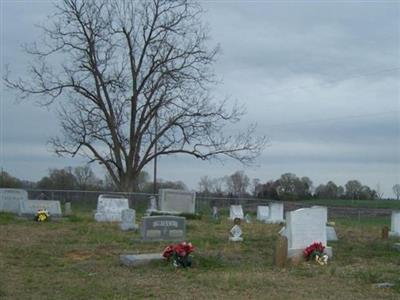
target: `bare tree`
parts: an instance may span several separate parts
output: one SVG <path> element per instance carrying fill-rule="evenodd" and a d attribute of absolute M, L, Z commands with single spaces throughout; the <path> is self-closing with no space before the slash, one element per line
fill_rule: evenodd
<path fill-rule="evenodd" d="M 233 136 L 226 136 L 221 133 L 227 125 L 240 121 L 244 110 L 236 106 L 229 108 L 226 99 L 218 103 L 210 96 L 210 89 L 215 82 L 212 67 L 218 50 L 207 45 L 208 32 L 201 19 L 202 8 L 195 2 L 183 0 L 174 1 L 160 0 L 143 1 L 63 0 L 61 5 L 56 6 L 57 12 L 50 25 L 43 27 L 44 41 L 29 48 L 27 52 L 33 56 L 30 79 L 12 79 L 7 71 L 5 78 L 6 85 L 21 92 L 21 98 L 33 95 L 39 96 L 42 106 L 58 102 L 63 135 L 50 140 L 57 154 L 74 156 L 78 154 L 86 156 L 89 162 L 97 162 L 103 165 L 116 185 L 121 190 L 130 191 L 136 188 L 136 179 L 145 166 L 158 156 L 173 154 L 186 154 L 203 160 L 225 156 L 238 160 L 243 163 L 250 163 L 259 153 L 265 144 L 265 138 L 254 136 L 255 127 L 251 126 L 243 132 Z"/>
<path fill-rule="evenodd" d="M 245 194 L 250 183 L 250 179 L 249 178 L 244 172 L 245 171 L 237 171 L 231 175 L 226 177 L 226 181 L 228 189 L 228 191 L 234 195 L 238 196 L 242 196 Z"/>
<path fill-rule="evenodd" d="M 395 195 L 397 200 L 399 200 L 400 198 L 400 184 L 395 184 L 392 188 L 393 192 Z"/>

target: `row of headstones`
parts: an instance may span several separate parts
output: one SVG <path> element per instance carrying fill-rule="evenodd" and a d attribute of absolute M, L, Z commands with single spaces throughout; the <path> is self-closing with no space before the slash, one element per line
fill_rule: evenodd
<path fill-rule="evenodd" d="M 257 220 L 262 221 L 266 223 L 279 223 L 284 222 L 283 216 L 284 208 L 282 203 L 271 203 L 267 206 L 257 206 Z M 230 205 L 230 213 L 229 220 L 233 220 L 236 218 L 245 219 L 242 206 L 240 205 Z"/>
<path fill-rule="evenodd" d="M 34 200 L 28 199 L 28 194 L 25 190 L 19 189 L 12 189 L 0 188 L 0 212 L 7 212 L 16 214 L 20 216 L 31 216 L 36 214 L 39 209 L 45 209 L 49 212 L 51 216 L 56 217 L 61 217 L 62 215 L 60 201 L 52 200 Z"/>

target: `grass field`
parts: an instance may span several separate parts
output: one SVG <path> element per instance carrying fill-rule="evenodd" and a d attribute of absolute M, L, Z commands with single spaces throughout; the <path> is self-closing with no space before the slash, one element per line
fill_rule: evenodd
<path fill-rule="evenodd" d="M 306 262 L 280 269 L 273 268 L 273 255 L 274 241 L 281 226 L 255 223 L 243 225 L 244 243 L 228 243 L 228 232 L 233 224 L 225 219 L 218 225 L 207 218 L 187 221 L 187 240 L 195 244 L 194 265 L 191 269 L 176 269 L 164 261 L 135 268 L 122 267 L 119 262 L 119 255 L 125 253 L 161 252 L 167 243 L 142 243 L 138 233 L 120 231 L 117 224 L 95 223 L 89 213 L 80 213 L 68 218 L 41 224 L 28 220 L 19 219 L 9 214 L 0 214 L 0 299 L 189 299 L 400 299 L 400 253 L 392 248 L 393 243 L 400 241 L 395 239 L 383 241 L 379 238 L 382 226 L 389 225 L 390 219 L 381 219 L 356 221 L 336 219 L 336 230 L 340 240 L 330 244 L 334 250 L 334 257 L 326 267 Z M 376 288 L 374 283 L 387 282 L 396 284 L 391 288 Z"/>

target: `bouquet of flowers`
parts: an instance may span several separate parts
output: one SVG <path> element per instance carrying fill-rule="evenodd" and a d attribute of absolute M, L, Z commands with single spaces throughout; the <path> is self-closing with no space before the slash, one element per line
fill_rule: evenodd
<path fill-rule="evenodd" d="M 303 251 L 304 255 L 307 260 L 315 260 L 318 264 L 322 265 L 326 265 L 328 260 L 328 256 L 324 253 L 325 246 L 323 246 L 321 242 L 317 243 L 317 241 L 309 246 Z"/>
<path fill-rule="evenodd" d="M 39 209 L 36 214 L 35 217 L 35 221 L 40 222 L 44 222 L 49 220 L 50 216 L 49 212 L 45 209 Z"/>
<path fill-rule="evenodd" d="M 182 266 L 183 267 L 190 267 L 192 263 L 192 260 L 190 254 L 195 251 L 194 250 L 194 246 L 190 243 L 183 242 L 174 245 L 170 245 L 165 248 L 163 252 L 163 257 L 167 258 L 169 260 L 172 258 L 173 265 L 176 267 Z"/>

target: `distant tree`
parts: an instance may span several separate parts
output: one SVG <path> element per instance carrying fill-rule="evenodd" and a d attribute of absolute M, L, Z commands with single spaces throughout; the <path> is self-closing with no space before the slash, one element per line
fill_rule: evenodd
<path fill-rule="evenodd" d="M 245 111 L 238 106 L 229 107 L 227 101 L 215 101 L 209 92 L 215 83 L 213 69 L 218 48 L 210 46 L 208 30 L 201 18 L 202 10 L 198 2 L 185 0 L 173 1 L 162 0 L 146 1 L 118 0 L 62 0 L 56 7 L 56 11 L 43 29 L 44 41 L 36 43 L 27 51 L 31 55 L 28 78 L 11 79 L 7 71 L 5 77 L 6 85 L 20 92 L 19 97 L 37 96 L 43 105 L 59 104 L 62 136 L 50 140 L 57 154 L 68 156 L 82 155 L 92 162 L 96 161 L 106 169 L 117 188 L 122 191 L 137 191 L 139 173 L 157 157 L 173 154 L 183 154 L 204 160 L 222 156 L 235 159 L 243 163 L 251 163 L 265 145 L 265 137 L 256 137 L 254 124 L 236 135 L 224 135 L 223 130 L 227 125 L 239 122 Z"/>
<path fill-rule="evenodd" d="M 392 188 L 393 192 L 395 195 L 397 200 L 399 200 L 400 198 L 400 184 L 395 184 Z"/>
<path fill-rule="evenodd" d="M 17 178 L 12 176 L 8 173 L 5 171 L 1 171 L 0 176 L 0 187 L 3 188 L 21 188 L 22 186 L 22 182 Z"/>
<path fill-rule="evenodd" d="M 76 188 L 76 181 L 74 176 L 72 173 L 72 167 L 68 167 L 63 169 L 49 169 L 49 176 L 43 177 L 37 184 L 38 189 L 46 189 L 71 190 Z"/>
<path fill-rule="evenodd" d="M 291 173 L 282 174 L 278 181 L 278 186 L 277 190 L 279 199 L 284 200 L 299 200 L 297 199 L 307 198 L 311 196 L 312 181 L 307 177 L 303 177 L 302 179 L 298 178 L 295 174 Z"/>
<path fill-rule="evenodd" d="M 330 181 L 325 185 L 321 184 L 316 188 L 315 193 L 316 197 L 322 199 L 335 199 L 339 197 L 339 188 L 334 182 Z"/>
<path fill-rule="evenodd" d="M 250 181 L 249 177 L 243 172 L 245 171 L 236 171 L 236 172 L 226 178 L 226 182 L 228 189 L 229 193 L 236 196 L 242 196 L 246 194 L 247 190 L 248 186 L 249 188 Z"/>
<path fill-rule="evenodd" d="M 260 180 L 259 178 L 253 178 L 252 181 L 252 192 L 254 197 L 257 197 L 257 195 L 261 187 Z"/>
<path fill-rule="evenodd" d="M 376 186 L 376 190 L 374 191 L 376 191 L 376 195 L 378 199 L 382 199 L 384 195 L 383 191 L 382 191 L 380 183 L 379 182 Z"/>
<path fill-rule="evenodd" d="M 84 165 L 86 166 L 75 167 L 73 171 L 76 183 L 78 189 L 83 190 L 92 189 L 96 189 L 100 187 L 100 180 L 96 177 L 94 173 L 91 169 L 89 165 Z"/>
<path fill-rule="evenodd" d="M 261 185 L 258 192 L 257 197 L 266 199 L 279 200 L 279 198 L 277 190 L 279 186 L 279 180 L 275 181 L 271 180 Z"/>
<path fill-rule="evenodd" d="M 363 186 L 362 185 L 359 181 L 355 180 L 349 180 L 345 185 L 346 193 L 346 197 L 350 199 L 360 199 L 361 194 Z"/>
<path fill-rule="evenodd" d="M 199 187 L 199 192 L 205 195 L 209 195 L 212 192 L 213 188 L 213 183 L 212 179 L 207 176 L 203 176 L 200 178 Z"/>

